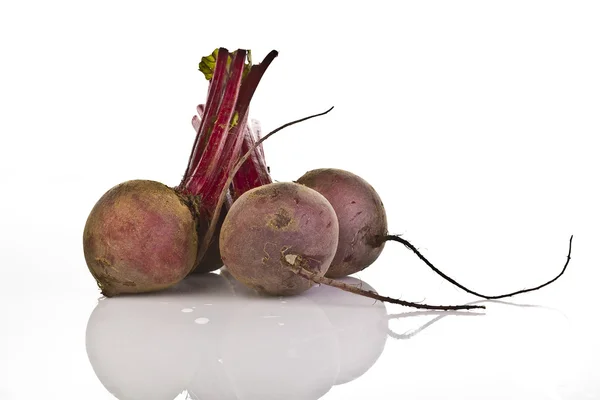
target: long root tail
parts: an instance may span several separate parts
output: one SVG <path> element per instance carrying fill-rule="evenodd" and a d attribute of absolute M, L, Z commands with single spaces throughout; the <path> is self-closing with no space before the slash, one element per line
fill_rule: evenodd
<path fill-rule="evenodd" d="M 383 241 L 394 241 L 402 244 L 414 253 L 428 266 L 435 272 L 444 279 L 468 293 L 472 294 L 476 296 L 490 300 L 500 299 L 538 290 L 549 285 L 559 279 L 564 274 L 571 259 L 571 252 L 573 235 L 570 236 L 568 253 L 566 262 L 558 275 L 543 284 L 533 287 L 498 295 L 488 295 L 477 292 L 466 287 L 444 273 L 436 267 L 424 256 L 420 253 L 418 249 L 407 240 L 397 235 L 388 235 L 383 238 Z"/>

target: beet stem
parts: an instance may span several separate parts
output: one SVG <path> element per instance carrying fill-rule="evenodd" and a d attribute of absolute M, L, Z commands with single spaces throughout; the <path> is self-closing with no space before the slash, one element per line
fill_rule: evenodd
<path fill-rule="evenodd" d="M 318 284 L 324 284 L 330 286 L 352 293 L 377 300 L 394 304 L 421 309 L 436 310 L 458 310 L 481 309 L 485 309 L 485 306 L 477 305 L 431 305 L 411 302 L 402 300 L 380 295 L 373 291 L 367 290 L 319 275 L 304 268 L 286 263 L 285 266 L 283 262 L 281 264 L 288 268 L 296 274 L 306 279 Z"/>
<path fill-rule="evenodd" d="M 208 134 L 211 124 L 215 118 L 222 97 L 224 84 L 226 83 L 227 67 L 227 62 L 229 55 L 228 49 L 219 48 L 217 55 L 215 69 L 214 73 L 211 78 L 208 90 L 207 99 L 203 112 L 202 118 L 192 149 L 185 174 L 182 183 L 182 187 L 199 162 L 208 142 Z"/>
<path fill-rule="evenodd" d="M 221 191 L 225 186 L 228 177 L 228 173 L 234 165 L 240 154 L 244 137 L 244 133 L 243 129 L 247 123 L 248 113 L 246 110 L 246 114 L 240 118 L 238 125 L 232 128 L 230 132 L 227 136 L 227 141 L 225 147 L 222 152 L 220 163 L 220 168 L 208 182 L 204 191 L 205 195 L 203 200 L 206 206 L 212 209 L 216 206 Z"/>
<path fill-rule="evenodd" d="M 264 158 L 264 154 L 261 150 L 261 146 L 259 146 L 252 151 L 251 156 L 245 162 L 234 178 L 233 185 L 234 200 L 238 198 L 244 193 L 250 189 L 272 183 L 272 180 Z M 257 140 L 258 140 L 249 123 L 245 127 L 244 137 L 241 150 L 244 155 L 249 149 L 253 148 Z"/>
<path fill-rule="evenodd" d="M 204 114 L 205 108 L 204 104 L 202 104 L 197 106 L 197 114 L 192 117 L 191 123 L 194 130 L 197 136 L 196 137 L 198 141 L 200 138 L 199 136 L 202 124 L 202 119 Z"/>
<path fill-rule="evenodd" d="M 564 274 L 571 259 L 571 252 L 573 235 L 570 236 L 568 253 L 566 262 L 559 274 L 550 280 L 538 286 L 500 295 L 495 295 L 493 296 L 481 294 L 477 292 L 467 288 L 463 285 L 459 283 L 454 279 L 445 274 L 437 268 L 426 258 L 421 254 L 415 246 L 405 239 L 397 235 L 388 235 L 383 238 L 384 241 L 395 241 L 402 244 L 414 253 L 427 265 L 440 276 L 449 282 L 460 288 L 466 292 L 482 298 L 491 300 L 505 298 L 521 294 L 538 290 L 549 285 L 559 279 Z"/>
<path fill-rule="evenodd" d="M 208 182 L 214 179 L 214 174 L 218 169 L 222 151 L 225 145 L 230 126 L 235 110 L 240 90 L 246 56 L 246 51 L 237 51 L 231 62 L 231 75 L 227 81 L 223 98 L 218 110 L 216 119 L 212 131 L 207 139 L 207 148 L 210 149 L 210 153 L 204 152 L 201 157 L 199 163 L 195 165 L 192 173 L 185 185 L 186 190 L 191 194 L 206 194 L 204 189 Z"/>
<path fill-rule="evenodd" d="M 240 153 L 244 140 L 250 103 L 259 83 L 270 64 L 279 53 L 274 50 L 269 53 L 259 65 L 245 65 L 244 62 L 249 53 L 243 49 L 232 53 L 234 59 L 226 58 L 229 65 L 229 76 L 226 82 L 223 97 L 216 114 L 216 121 L 211 121 L 208 116 L 200 121 L 201 130 L 197 137 L 197 142 L 208 142 L 204 148 L 197 164 L 193 165 L 191 175 L 187 175 L 183 188 L 187 194 L 201 195 L 203 208 L 209 211 L 208 216 L 212 214 L 230 170 Z M 218 55 L 215 63 L 218 68 L 223 62 Z M 197 128 L 199 120 L 194 118 L 191 123 Z M 208 65 L 205 69 L 209 72 L 212 66 Z M 215 104 L 207 104 L 208 109 Z M 215 126 L 207 128 L 211 124 Z"/>
<path fill-rule="evenodd" d="M 248 118 L 249 107 L 253 96 L 264 74 L 271 63 L 278 55 L 277 50 L 271 50 L 260 64 L 252 65 L 247 75 L 241 84 L 235 108 L 235 112 L 239 119 L 236 125 L 232 127 L 222 154 L 220 164 L 221 168 L 215 171 L 214 176 L 211 180 L 205 191 L 208 194 L 206 199 L 211 207 L 218 201 L 218 196 L 222 190 L 223 184 L 227 181 L 228 173 L 235 163 L 235 158 L 239 156 L 244 140 Z"/>
<path fill-rule="evenodd" d="M 275 50 L 271 50 L 260 64 L 254 65 L 251 68 L 240 89 L 237 112 L 239 112 L 240 116 L 245 114 L 248 110 L 252 98 L 265 72 L 274 59 L 278 56 L 278 52 Z"/>

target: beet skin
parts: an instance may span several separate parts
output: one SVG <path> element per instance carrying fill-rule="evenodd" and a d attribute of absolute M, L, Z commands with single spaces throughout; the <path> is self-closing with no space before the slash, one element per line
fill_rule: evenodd
<path fill-rule="evenodd" d="M 119 294 L 149 292 L 164 289 L 182 280 L 192 269 L 197 258 L 198 239 L 195 222 L 190 210 L 181 197 L 171 188 L 158 182 L 146 180 L 132 180 L 120 184 L 112 188 L 101 197 L 93 208 L 87 220 L 84 230 L 84 255 L 89 269 L 96 280 L 103 294 L 109 297 Z"/>
<path fill-rule="evenodd" d="M 312 189 L 293 183 L 282 183 L 269 184 L 247 191 L 233 203 L 223 223 L 220 234 L 220 246 L 222 259 L 229 272 L 237 280 L 261 293 L 273 295 L 293 295 L 301 293 L 312 286 L 312 282 L 295 274 L 288 265 L 301 266 L 323 277 L 336 252 L 338 240 L 338 220 L 332 207 L 322 195 Z"/>
<path fill-rule="evenodd" d="M 344 170 L 327 168 L 328 169 L 316 169 L 308 172 L 298 179 L 297 183 L 304 185 L 315 190 L 324 196 L 333 206 L 339 221 L 339 240 L 337 252 L 326 274 L 330 278 L 338 278 L 353 274 L 364 269 L 370 265 L 378 258 L 384 247 L 383 237 L 387 234 L 387 219 L 383 204 L 378 194 L 368 182 L 356 175 Z"/>

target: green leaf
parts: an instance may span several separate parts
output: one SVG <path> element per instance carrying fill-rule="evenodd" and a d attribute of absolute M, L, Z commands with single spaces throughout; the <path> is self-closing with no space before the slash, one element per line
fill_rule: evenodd
<path fill-rule="evenodd" d="M 230 129 L 234 127 L 238 124 L 239 118 L 239 114 L 237 111 L 233 114 L 230 125 Z"/>
<path fill-rule="evenodd" d="M 199 65 L 199 69 L 204 75 L 207 80 L 211 80 L 213 76 L 219 49 L 217 48 L 208 56 L 202 57 Z M 245 64 L 242 79 L 245 79 L 252 67 L 252 61 L 251 52 L 249 49 L 247 52 L 247 61 Z M 227 61 L 227 65 L 226 69 L 229 70 L 234 55 L 236 54 L 237 50 L 233 52 L 228 54 Z"/>
<path fill-rule="evenodd" d="M 199 65 L 199 69 L 204 75 L 207 80 L 212 79 L 216 62 L 218 51 L 218 47 L 208 56 L 202 57 Z"/>

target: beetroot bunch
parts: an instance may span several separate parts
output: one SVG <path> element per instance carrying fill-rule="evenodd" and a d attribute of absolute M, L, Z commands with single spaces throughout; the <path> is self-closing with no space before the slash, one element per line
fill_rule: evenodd
<path fill-rule="evenodd" d="M 198 106 L 198 115 L 191 120 L 197 134 L 183 179 L 177 187 L 172 188 L 154 181 L 138 180 L 121 183 L 104 194 L 91 211 L 84 230 L 84 251 L 87 265 L 105 296 L 156 291 L 176 284 L 192 272 L 210 272 L 224 265 L 231 276 L 248 287 L 267 295 L 298 295 L 316 284 L 324 284 L 378 300 L 425 309 L 460 309 L 485 308 L 479 305 L 449 306 L 430 305 L 399 300 L 335 280 L 365 269 L 379 257 L 387 240 L 401 242 L 438 274 L 469 293 L 486 298 L 500 298 L 538 289 L 551 283 L 563 274 L 570 260 L 570 251 L 562 271 L 550 281 L 536 287 L 495 296 L 484 295 L 463 286 L 436 268 L 407 240 L 388 233 L 386 213 L 382 202 L 375 189 L 363 179 L 351 172 L 329 168 L 311 170 L 294 182 L 273 182 L 266 164 L 262 142 L 281 128 L 325 113 L 319 114 L 286 124 L 262 138 L 257 124 L 249 121 L 249 105 L 260 80 L 277 53 L 271 51 L 260 64 L 253 65 L 249 50 L 232 51 L 221 48 L 201 60 L 200 69 L 210 82 L 205 105 Z"/>
<path fill-rule="evenodd" d="M 87 265 L 104 295 L 112 296 L 124 293 L 135 293 L 156 291 L 174 285 L 193 271 L 206 272 L 218 269 L 221 265 L 217 241 L 207 237 L 207 228 L 215 213 L 219 196 L 224 189 L 230 170 L 238 160 L 241 150 L 254 142 L 248 116 L 250 102 L 265 71 L 277 55 L 277 51 L 270 52 L 260 64 L 252 65 L 249 51 L 239 50 L 232 52 L 220 47 L 200 62 L 200 69 L 210 81 L 205 107 L 198 107 L 203 119 L 194 118 L 197 134 L 183 179 L 177 187 L 172 187 L 150 180 L 134 180 L 121 183 L 107 191 L 94 206 L 87 220 L 83 235 L 84 253 Z M 253 175 L 252 163 L 257 160 L 251 159 L 248 163 L 249 167 L 239 173 L 232 188 L 233 193 L 241 193 L 259 184 L 268 183 Z M 201 248 L 203 243 L 211 243 L 206 249 Z"/>

